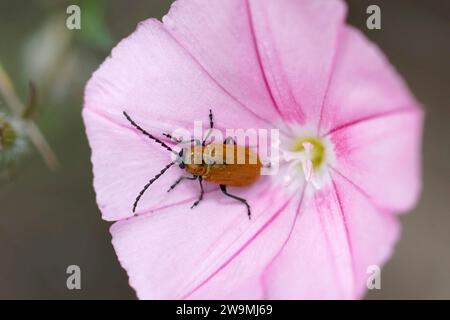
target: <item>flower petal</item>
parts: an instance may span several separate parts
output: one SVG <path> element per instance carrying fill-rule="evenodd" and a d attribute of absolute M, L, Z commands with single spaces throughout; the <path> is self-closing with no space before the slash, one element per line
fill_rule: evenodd
<path fill-rule="evenodd" d="M 346 12 L 346 7 L 342 1 L 318 0 L 304 0 L 300 1 L 290 0 L 249 0 L 249 10 L 257 46 L 257 51 L 272 95 L 280 112 L 286 120 L 291 120 L 315 126 L 319 121 L 321 107 L 328 84 L 335 54 L 339 39 L 339 33 L 343 26 Z"/>
<path fill-rule="evenodd" d="M 331 134 L 331 139 L 334 143 L 336 160 L 333 168 L 364 192 L 371 200 L 378 207 L 397 212 L 407 211 L 415 205 L 421 188 L 421 139 L 423 115 L 419 109 L 408 109 L 383 116 L 369 118 L 338 130 Z"/>
<path fill-rule="evenodd" d="M 362 119 L 410 108 L 413 109 L 417 108 L 417 103 L 404 82 L 376 45 L 367 40 L 359 30 L 346 26 L 342 33 L 336 56 L 334 68 L 324 103 L 319 131 L 324 134 Z"/>
<path fill-rule="evenodd" d="M 278 116 L 270 96 L 258 59 L 251 27 L 249 13 L 245 1 L 239 0 L 220 1 L 216 0 L 178 0 L 173 3 L 169 12 L 163 19 L 164 24 L 182 46 L 192 55 L 192 59 L 198 62 L 220 86 L 253 112 L 257 116 L 273 122 Z"/>
<path fill-rule="evenodd" d="M 259 119 L 237 102 L 213 80 L 191 57 L 164 28 L 162 24 L 156 20 L 150 19 L 140 23 L 136 31 L 127 38 L 121 41 L 112 51 L 111 55 L 93 75 L 87 85 L 85 93 L 85 108 L 91 109 L 105 115 L 116 122 L 127 124 L 122 112 L 127 111 L 133 119 L 145 128 L 160 135 L 161 131 L 166 131 L 170 132 L 181 127 L 192 131 L 194 127 L 194 120 L 203 121 L 205 130 L 209 126 L 208 117 L 209 108 L 214 112 L 217 128 L 267 128 L 267 123 Z"/>
<path fill-rule="evenodd" d="M 268 267 L 264 277 L 264 284 L 266 288 L 266 298 L 273 299 L 327 299 L 359 298 L 366 290 L 367 268 L 372 265 L 381 266 L 391 253 L 392 248 L 399 234 L 398 222 L 393 215 L 380 212 L 372 205 L 368 199 L 344 179 L 337 175 L 332 175 L 334 182 L 322 191 L 306 195 L 298 217 L 295 222 L 289 239 L 272 264 Z"/>
<path fill-rule="evenodd" d="M 294 216 L 291 203 L 283 196 L 272 189 L 267 189 L 270 183 L 261 183 L 247 190 L 235 188 L 233 192 L 247 198 L 252 208 L 252 221 L 248 220 L 244 206 L 218 192 L 207 195 L 199 207 L 191 211 L 186 204 L 175 206 L 167 210 L 163 209 L 155 213 L 117 222 L 112 226 L 113 244 L 122 265 L 128 272 L 131 286 L 135 288 L 139 298 L 146 299 L 213 298 L 262 298 L 262 293 L 259 278 L 262 269 L 278 250 L 285 239 L 289 225 L 288 221 Z"/>

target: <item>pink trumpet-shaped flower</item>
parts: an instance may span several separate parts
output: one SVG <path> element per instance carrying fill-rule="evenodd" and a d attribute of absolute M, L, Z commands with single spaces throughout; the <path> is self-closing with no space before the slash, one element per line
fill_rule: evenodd
<path fill-rule="evenodd" d="M 152 19 L 142 22 L 133 34 L 119 43 L 110 56 L 93 75 L 86 88 L 83 115 L 91 148 L 97 202 L 105 220 L 116 221 L 111 229 L 114 248 L 139 298 L 150 299 L 180 298 L 197 299 L 244 299 L 359 298 L 365 293 L 368 266 L 384 264 L 400 234 L 396 213 L 410 210 L 417 200 L 420 187 L 420 145 L 423 114 L 404 83 L 380 51 L 358 31 L 345 24 L 346 7 L 340 0 L 177 0 L 161 23 Z M 170 193 L 165 192 L 184 171 L 175 166 L 153 184 L 143 196 L 134 218 L 131 207 L 141 188 L 171 160 L 168 152 L 133 128 L 121 112 L 126 111 L 145 129 L 156 136 L 182 127 L 192 132 L 195 120 L 206 120 L 210 107 L 214 112 L 216 128 L 279 128 L 282 133 L 280 148 L 287 154 L 295 152 L 308 157 L 316 187 L 306 180 L 301 164 L 292 166 L 285 158 L 277 175 L 263 177 L 251 187 L 230 189 L 233 193 L 247 199 L 252 209 L 252 220 L 247 219 L 245 206 L 223 196 L 215 185 L 208 184 L 204 201 L 194 210 L 188 209 L 198 196 L 198 185 L 192 181 L 183 183 Z M 305 154 L 305 141 L 313 147 Z"/>

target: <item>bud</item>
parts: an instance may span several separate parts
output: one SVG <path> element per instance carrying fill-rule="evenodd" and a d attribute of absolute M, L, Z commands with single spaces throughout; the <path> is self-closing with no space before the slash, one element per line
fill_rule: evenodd
<path fill-rule="evenodd" d="M 26 143 L 24 129 L 24 125 L 23 121 L 15 119 L 11 119 L 0 112 L 0 169 L 3 169 L 4 165 L 8 165 L 12 162 L 24 152 L 26 148 Z"/>

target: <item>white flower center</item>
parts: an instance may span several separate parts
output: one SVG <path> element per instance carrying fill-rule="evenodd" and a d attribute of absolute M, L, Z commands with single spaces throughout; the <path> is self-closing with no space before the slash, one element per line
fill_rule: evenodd
<path fill-rule="evenodd" d="M 281 162 L 279 175 L 282 185 L 289 189 L 298 190 L 304 182 L 312 185 L 316 191 L 320 189 L 330 182 L 327 166 L 334 163 L 334 155 L 333 146 L 330 140 L 326 137 L 317 136 L 315 130 L 309 130 L 302 128 L 290 128 L 293 135 L 281 137 L 280 152 Z"/>

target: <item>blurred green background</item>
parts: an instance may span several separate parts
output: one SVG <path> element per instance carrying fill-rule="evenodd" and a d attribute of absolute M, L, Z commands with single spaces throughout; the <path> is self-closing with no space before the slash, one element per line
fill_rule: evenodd
<path fill-rule="evenodd" d="M 1 0 L 0 5 L 0 62 L 11 78 L 19 96 L 24 102 L 28 94 L 28 81 L 33 80 L 37 84 L 39 99 L 36 122 L 61 162 L 61 168 L 56 171 L 49 170 L 37 151 L 32 146 L 17 164 L 16 173 L 12 180 L 1 177 L 0 185 L 0 299 L 135 299 L 134 291 L 128 286 L 125 271 L 121 269 L 110 242 L 109 223 L 102 220 L 95 202 L 90 161 L 90 153 L 80 115 L 84 86 L 90 75 L 105 58 L 116 43 L 134 30 L 138 22 L 149 17 L 161 18 L 173 1 L 152 0 L 104 1 Z M 450 1 L 441 0 L 423 1 L 417 0 L 375 1 L 349 0 L 349 21 L 379 45 L 406 80 L 427 111 L 426 127 L 424 139 L 424 190 L 418 206 L 411 214 L 402 217 L 403 235 L 392 258 L 382 271 L 382 289 L 368 292 L 367 299 L 394 298 L 417 299 L 450 298 L 450 124 Z M 79 4 L 82 12 L 82 29 L 70 31 L 65 27 L 66 9 L 71 4 Z M 366 30 L 366 7 L 371 4 L 378 4 L 382 11 L 382 30 Z M 80 265 L 82 272 L 82 290 L 67 290 L 66 285 L 66 267 L 73 264 Z M 8 111 L 4 101 L 0 98 L 0 111 Z"/>

